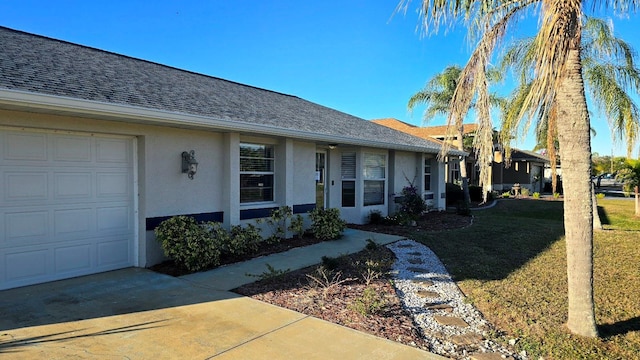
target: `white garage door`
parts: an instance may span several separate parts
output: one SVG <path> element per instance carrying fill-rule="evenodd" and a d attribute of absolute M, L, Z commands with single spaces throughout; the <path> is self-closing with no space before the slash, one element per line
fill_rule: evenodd
<path fill-rule="evenodd" d="M 15 287 L 111 270 L 130 266 L 134 263 L 133 148 L 133 139 L 104 135 L 33 131 L 4 130 L 0 129 L 0 172 L 2 199 L 0 206 L 0 290 Z"/>

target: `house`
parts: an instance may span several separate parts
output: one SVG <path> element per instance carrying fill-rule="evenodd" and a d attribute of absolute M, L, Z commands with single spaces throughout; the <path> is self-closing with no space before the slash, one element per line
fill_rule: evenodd
<path fill-rule="evenodd" d="M 510 190 L 516 183 L 532 192 L 543 192 L 544 168 L 550 163 L 546 156 L 530 151 L 515 149 L 511 149 L 511 162 L 507 165 L 502 159 L 502 155 L 499 150 L 495 154 L 491 169 L 492 190 L 500 192 Z M 455 139 L 455 134 L 452 139 L 447 133 L 447 126 L 419 127 L 391 118 L 371 120 L 375 123 L 426 139 L 432 138 L 441 141 L 451 141 Z M 448 156 L 445 162 L 445 181 L 449 183 L 460 179 L 459 159 L 457 156 Z M 476 165 L 472 150 L 465 161 L 470 184 L 478 185 L 479 171 Z M 463 124 L 463 136 L 474 136 L 477 129 L 477 124 Z M 496 143 L 495 148 L 501 149 Z"/>
<path fill-rule="evenodd" d="M 433 207 L 444 208 L 444 165 L 436 161 L 440 145 L 296 97 L 49 38 L 0 27 L 0 176 L 3 185 L 0 207 L 0 290 L 132 266 L 146 267 L 164 260 L 152 230 L 163 220 L 176 215 L 191 215 L 200 220 L 220 221 L 227 227 L 270 215 L 272 209 L 286 205 L 301 215 L 318 206 L 338 208 L 347 222 L 363 223 L 373 209 L 386 215 L 393 211 L 393 195 L 400 192 L 409 180 L 430 191 Z"/>
<path fill-rule="evenodd" d="M 545 167 L 549 165 L 549 160 L 546 156 L 530 151 L 518 149 L 511 149 L 511 157 L 510 164 L 507 168 L 502 160 L 502 156 L 495 157 L 492 167 L 492 182 L 493 190 L 505 192 L 510 190 L 516 183 L 520 184 L 521 188 L 527 188 L 530 193 L 537 192 L 541 193 L 544 189 L 544 175 Z"/>
<path fill-rule="evenodd" d="M 440 126 L 420 127 L 410 124 L 404 122 L 394 118 L 386 118 L 382 119 L 374 119 L 372 122 L 425 139 L 435 139 L 441 143 L 446 141 L 451 143 L 457 139 L 457 134 L 451 135 L 447 134 L 447 126 Z M 448 184 L 460 181 L 460 160 L 459 155 L 445 158 L 445 180 Z M 478 185 L 478 170 L 475 164 L 475 159 L 473 151 L 465 155 L 465 161 L 469 182 L 471 184 Z M 477 129 L 477 124 L 463 124 L 463 136 L 473 136 Z"/>

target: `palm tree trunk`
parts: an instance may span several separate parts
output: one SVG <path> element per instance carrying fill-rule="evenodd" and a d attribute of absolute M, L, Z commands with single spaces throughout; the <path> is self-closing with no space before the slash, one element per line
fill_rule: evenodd
<path fill-rule="evenodd" d="M 469 189 L 468 177 L 466 165 L 466 157 L 460 157 L 460 165 L 459 163 L 461 181 L 465 204 L 468 206 L 471 203 Z M 456 143 L 457 148 L 462 151 L 464 150 L 463 139 L 464 125 L 460 124 L 458 127 Z"/>
<path fill-rule="evenodd" d="M 567 326 L 572 333 L 588 337 L 598 337 L 595 319 L 593 289 L 593 213 L 590 175 L 591 169 L 590 126 L 584 89 L 579 48 L 579 36 L 568 55 L 565 71 L 556 98 L 559 112 L 557 125 L 560 151 L 560 157 L 563 170 L 564 205 L 564 217 L 567 257 L 568 297 L 568 317 Z"/>

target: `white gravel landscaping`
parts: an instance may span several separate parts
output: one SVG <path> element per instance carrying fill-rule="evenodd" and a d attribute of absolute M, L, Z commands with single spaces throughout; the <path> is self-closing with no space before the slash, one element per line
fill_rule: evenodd
<path fill-rule="evenodd" d="M 389 249 L 393 251 L 398 259 L 393 266 L 394 285 L 403 305 L 409 312 L 431 346 L 431 351 L 437 354 L 458 359 L 471 359 L 470 355 L 477 353 L 500 353 L 504 358 L 511 357 L 515 359 L 527 360 L 526 354 L 515 354 L 496 342 L 484 339 L 491 327 L 476 308 L 467 302 L 464 296 L 439 259 L 429 248 L 412 240 L 403 240 L 387 245 Z M 463 319 L 470 326 L 466 327 L 443 325 L 436 321 L 436 316 L 442 316 Z M 471 345 L 458 345 L 451 340 L 457 338 L 456 342 L 460 344 L 460 337 L 475 339 Z M 448 311 L 443 309 L 427 309 L 428 305 L 448 305 L 452 307 Z"/>

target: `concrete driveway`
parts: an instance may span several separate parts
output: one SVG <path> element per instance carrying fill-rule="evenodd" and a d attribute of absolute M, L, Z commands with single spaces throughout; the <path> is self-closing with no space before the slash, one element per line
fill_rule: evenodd
<path fill-rule="evenodd" d="M 216 290 L 191 281 L 172 277 L 137 268 L 130 268 L 106 273 L 4 291 L 0 291 L 0 355 L 9 355 L 15 359 L 209 359 L 443 359 L 435 355 L 248 298 L 226 291 Z"/>

